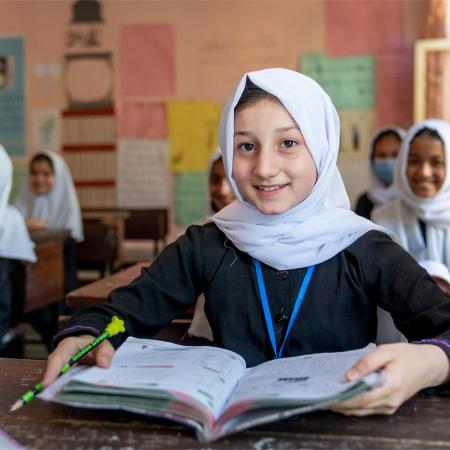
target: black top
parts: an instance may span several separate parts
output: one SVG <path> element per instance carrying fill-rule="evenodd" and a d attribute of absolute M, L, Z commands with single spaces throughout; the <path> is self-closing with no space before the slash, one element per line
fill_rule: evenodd
<path fill-rule="evenodd" d="M 364 193 L 358 198 L 355 211 L 356 213 L 357 214 L 370 220 L 371 218 L 371 213 L 374 207 L 374 204 L 369 198 L 366 191 L 366 193 Z"/>
<path fill-rule="evenodd" d="M 129 285 L 113 291 L 109 299 L 110 304 L 91 306 L 75 314 L 66 329 L 58 335 L 57 339 L 70 334 L 90 332 L 95 335 L 106 326 L 114 313 L 124 319 L 127 332 L 110 339 L 114 346 L 118 346 L 127 336 L 150 337 L 196 302 L 200 292 L 206 295 L 205 311 L 212 327 L 215 344 L 242 354 L 250 367 L 273 358 L 273 353 L 264 320 L 253 261 L 249 255 L 238 250 L 213 223 L 202 226 L 191 226 L 184 235 L 164 250 L 154 263 Z M 377 304 L 391 313 L 401 332 L 411 340 L 435 337 L 443 341 L 438 343 L 450 357 L 450 300 L 410 255 L 383 233 L 370 231 L 329 260 L 316 266 L 306 295 L 283 352 L 283 357 L 320 352 L 343 351 L 362 347 L 375 340 L 377 327 Z M 279 271 L 262 264 L 262 269 L 279 348 L 288 322 L 280 319 L 280 313 L 289 316 L 305 273 L 305 268 L 286 271 Z"/>

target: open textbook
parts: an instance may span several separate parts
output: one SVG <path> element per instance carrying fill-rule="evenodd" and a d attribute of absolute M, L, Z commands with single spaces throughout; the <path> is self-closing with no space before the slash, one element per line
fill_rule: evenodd
<path fill-rule="evenodd" d="M 349 398 L 383 384 L 382 376 L 376 372 L 362 379 L 351 382 L 345 381 L 344 374 L 358 359 L 373 348 L 373 344 L 362 349 L 345 352 L 316 354 L 272 360 L 248 369 L 243 358 L 237 354 L 225 349 L 204 346 L 189 347 L 161 341 L 141 339 L 129 337 L 116 352 L 109 369 L 94 367 L 76 367 L 53 383 L 40 395 L 42 399 L 80 407 L 103 409 L 120 409 L 151 416 L 167 418 L 195 428 L 200 440 L 206 442 L 258 425 L 283 419 L 301 413 L 324 408 L 339 401 Z"/>

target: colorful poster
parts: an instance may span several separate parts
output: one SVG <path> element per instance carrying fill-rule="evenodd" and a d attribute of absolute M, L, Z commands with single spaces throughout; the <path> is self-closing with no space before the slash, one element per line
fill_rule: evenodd
<path fill-rule="evenodd" d="M 212 152 L 218 145 L 218 131 L 220 116 L 220 108 L 217 103 L 204 101 L 171 101 L 168 105 L 168 131 L 170 146 L 170 166 L 172 171 L 177 172 L 193 172 L 206 171 L 208 161 Z"/>
<path fill-rule="evenodd" d="M 180 225 L 189 225 L 201 219 L 205 216 L 206 202 L 207 174 L 206 172 L 189 172 L 179 173 L 175 175 L 175 179 L 173 197 L 174 214 L 176 223 Z"/>
<path fill-rule="evenodd" d="M 24 39 L 20 37 L 2 37 L 0 40 L 0 142 L 6 149 L 11 156 L 24 156 L 26 139 L 25 134 L 25 95 L 24 72 Z"/>
<path fill-rule="evenodd" d="M 33 152 L 44 150 L 49 150 L 59 152 L 60 150 L 60 140 L 61 126 L 60 111 L 56 108 L 42 108 L 40 109 L 34 109 L 32 114 L 33 126 Z"/>
<path fill-rule="evenodd" d="M 402 12 L 402 0 L 396 0 L 383 1 L 377 0 L 353 1 L 344 0 L 326 0 L 325 5 L 326 27 L 326 53 L 331 56 L 356 55 L 366 53 L 390 52 L 400 50 L 404 43 Z"/>
<path fill-rule="evenodd" d="M 162 96 L 174 94 L 174 34 L 172 26 L 168 25 L 142 24 L 125 26 L 122 30 L 121 41 L 121 58 L 120 62 L 121 84 L 122 96 Z"/>
<path fill-rule="evenodd" d="M 168 162 L 168 144 L 166 140 L 130 139 L 119 139 L 118 144 L 118 165 L 117 184 L 118 206 L 125 208 L 167 208 L 169 204 L 169 185 Z"/>
<path fill-rule="evenodd" d="M 122 104 L 118 112 L 117 119 L 117 133 L 120 138 L 162 139 L 167 137 L 167 117 L 166 106 L 164 103 L 134 102 L 129 101 Z"/>
<path fill-rule="evenodd" d="M 374 110 L 338 110 L 341 126 L 339 158 L 351 159 L 367 157 L 368 145 L 374 129 L 374 124 L 375 114 Z"/>
<path fill-rule="evenodd" d="M 385 53 L 377 55 L 377 68 L 376 73 L 377 87 L 376 102 L 377 106 L 376 123 L 377 127 L 389 124 L 395 124 L 407 128 L 411 125 L 413 118 L 413 49 L 405 49 L 401 52 L 389 53 Z"/>
<path fill-rule="evenodd" d="M 367 109 L 374 108 L 375 104 L 375 57 L 371 55 L 364 55 L 352 57 L 329 58 L 321 54 L 306 54 L 301 57 L 300 66 L 300 71 L 316 80 L 330 96 L 334 104 L 337 109 Z"/>

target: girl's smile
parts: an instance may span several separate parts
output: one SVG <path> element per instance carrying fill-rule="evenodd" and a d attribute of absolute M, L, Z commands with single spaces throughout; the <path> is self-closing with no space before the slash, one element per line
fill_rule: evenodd
<path fill-rule="evenodd" d="M 260 211 L 265 214 L 280 214 L 295 206 L 305 199 L 312 190 L 317 179 L 317 169 L 297 124 L 284 107 L 278 102 L 266 100 L 262 100 L 239 110 L 235 113 L 235 122 L 233 168 L 233 177 L 240 192 L 244 199 L 252 204 Z"/>

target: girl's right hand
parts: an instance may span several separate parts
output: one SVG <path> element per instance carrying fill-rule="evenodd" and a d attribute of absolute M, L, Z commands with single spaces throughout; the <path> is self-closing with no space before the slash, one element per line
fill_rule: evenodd
<path fill-rule="evenodd" d="M 45 220 L 37 218 L 27 218 L 26 221 L 27 228 L 31 231 L 36 230 L 48 229 L 48 224 Z"/>
<path fill-rule="evenodd" d="M 46 369 L 43 380 L 44 387 L 46 387 L 58 377 L 63 366 L 69 361 L 72 356 L 95 339 L 92 335 L 81 335 L 79 336 L 66 338 L 61 341 L 53 352 L 49 355 Z M 105 368 L 109 367 L 114 352 L 114 348 L 109 341 L 105 340 L 83 357 L 80 361 L 84 364 L 96 364 L 100 367 Z"/>

